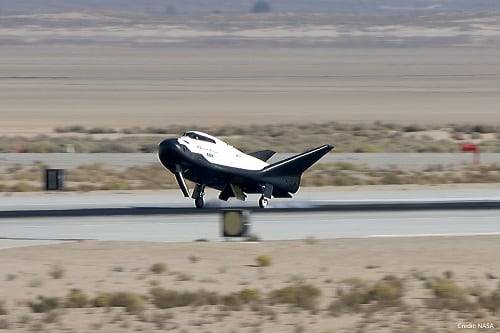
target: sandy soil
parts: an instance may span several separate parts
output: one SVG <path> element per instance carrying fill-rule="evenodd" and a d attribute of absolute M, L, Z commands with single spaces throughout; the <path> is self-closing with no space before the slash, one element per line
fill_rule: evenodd
<path fill-rule="evenodd" d="M 424 300 L 432 296 L 421 277 L 442 276 L 446 270 L 458 284 L 465 287 L 481 286 L 485 293 L 496 288 L 500 269 L 497 264 L 497 255 L 500 250 L 500 236 L 483 236 L 479 237 L 457 237 L 309 240 L 251 243 L 228 242 L 167 244 L 162 243 L 83 242 L 0 250 L 0 270 L 3 276 L 0 282 L 1 298 L 8 313 L 0 318 L 8 322 L 10 332 L 23 332 L 28 329 L 55 332 L 114 331 L 127 332 L 156 330 L 159 314 L 166 316 L 164 324 L 181 332 L 339 332 L 357 330 L 387 332 L 398 330 L 409 331 L 426 328 L 434 332 L 455 331 L 459 322 L 476 321 L 470 314 L 450 311 L 444 316 L 423 307 Z M 145 310 L 139 315 L 128 314 L 121 308 L 58 309 L 55 323 L 48 319 L 48 314 L 33 314 L 26 304 L 40 295 L 64 298 L 70 289 L 79 288 L 92 298 L 99 292 L 127 291 L 147 295 L 152 285 L 179 291 L 195 291 L 201 289 L 226 294 L 247 288 L 258 289 L 263 297 L 259 306 L 244 305 L 241 309 L 229 309 L 222 306 L 182 307 L 160 311 L 147 301 Z M 356 277 L 372 283 L 390 274 L 404 279 L 404 307 L 377 311 L 368 316 L 366 312 L 332 315 L 326 308 L 335 300 L 338 288 L 347 288 L 344 279 Z M 298 283 L 310 284 L 322 290 L 316 311 L 311 311 L 285 305 L 269 305 L 267 299 L 271 291 Z M 262 254 L 268 254 L 273 260 L 270 267 L 256 267 L 255 258 Z M 158 261 L 168 265 L 168 271 L 162 274 L 151 273 L 148 268 Z M 62 279 L 53 279 L 48 275 L 55 265 L 62 268 L 64 272 Z M 484 312 L 481 321 L 500 325 L 494 315 Z"/>
<path fill-rule="evenodd" d="M 500 75 L 499 50 L 495 48 L 399 49 L 212 49 L 155 49 L 145 50 L 112 48 L 84 49 L 67 47 L 50 49 L 14 48 L 0 49 L 0 95 L 3 134 L 51 132 L 54 127 L 74 125 L 120 127 L 200 124 L 206 126 L 217 124 L 284 123 L 335 121 L 344 122 L 371 122 L 375 121 L 430 124 L 469 123 L 500 124 Z"/>
<path fill-rule="evenodd" d="M 417 15 L 303 14 L 173 16 L 114 13 L 70 13 L 3 15 L 0 24 L 0 71 L 1 129 L 3 134 L 51 132 L 54 127 L 74 125 L 120 127 L 141 126 L 230 124 L 339 121 L 344 122 L 371 122 L 375 121 L 430 124 L 469 123 L 500 124 L 500 70 L 498 13 L 423 13 Z"/>

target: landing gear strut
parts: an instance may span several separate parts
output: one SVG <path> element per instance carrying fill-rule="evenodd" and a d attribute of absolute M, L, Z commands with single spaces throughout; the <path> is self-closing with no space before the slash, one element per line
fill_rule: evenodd
<path fill-rule="evenodd" d="M 204 193 L 205 185 L 203 184 L 196 184 L 196 185 L 193 192 L 192 198 L 194 199 L 195 207 L 199 209 L 203 208 L 204 206 L 204 199 L 205 191 Z"/>
<path fill-rule="evenodd" d="M 266 208 L 268 205 L 272 196 L 273 189 L 273 185 L 269 184 L 265 184 L 267 185 L 262 186 L 262 195 L 259 200 L 259 207 L 262 208 Z"/>

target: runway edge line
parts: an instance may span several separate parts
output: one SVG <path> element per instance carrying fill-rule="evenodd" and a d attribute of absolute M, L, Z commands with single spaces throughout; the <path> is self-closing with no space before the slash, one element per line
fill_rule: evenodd
<path fill-rule="evenodd" d="M 22 218 L 45 217 L 109 216 L 154 215 L 165 215 L 212 214 L 219 213 L 225 209 L 241 209 L 260 214 L 291 212 L 322 212 L 329 211 L 333 212 L 337 211 L 341 212 L 352 211 L 391 211 L 414 210 L 468 210 L 491 209 L 500 209 L 500 200 L 475 200 L 465 201 L 451 201 L 427 202 L 423 201 L 401 202 L 370 202 L 315 204 L 313 201 L 309 207 L 269 207 L 265 209 L 245 206 L 237 207 L 233 206 L 229 207 L 207 208 L 201 209 L 181 207 L 149 207 L 145 206 L 127 207 L 112 207 L 98 208 L 46 209 L 6 210 L 0 212 L 0 218 Z"/>

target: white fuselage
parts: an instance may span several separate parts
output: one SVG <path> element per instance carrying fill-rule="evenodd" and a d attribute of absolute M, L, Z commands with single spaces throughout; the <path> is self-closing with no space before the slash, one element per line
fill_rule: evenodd
<path fill-rule="evenodd" d="M 209 161 L 214 164 L 231 167 L 250 170 L 260 170 L 269 165 L 269 164 L 259 159 L 241 152 L 241 151 L 214 137 L 201 132 L 190 131 L 190 132 L 183 133 L 185 134 L 177 140 L 179 144 L 183 145 L 190 151 L 201 155 Z"/>

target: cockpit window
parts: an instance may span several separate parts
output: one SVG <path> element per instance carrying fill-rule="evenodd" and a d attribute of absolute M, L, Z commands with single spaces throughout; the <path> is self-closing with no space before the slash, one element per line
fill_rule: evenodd
<path fill-rule="evenodd" d="M 208 142 L 216 144 L 215 140 L 212 139 L 194 132 L 186 132 L 182 135 L 197 140 L 205 141 Z"/>

